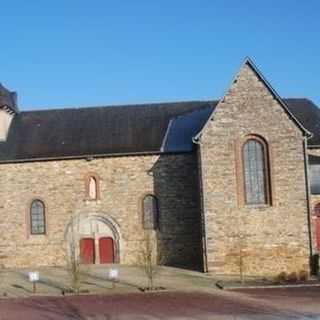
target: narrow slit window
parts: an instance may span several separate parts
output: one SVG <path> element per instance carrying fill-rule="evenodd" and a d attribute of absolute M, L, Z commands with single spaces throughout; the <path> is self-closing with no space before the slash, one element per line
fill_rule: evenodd
<path fill-rule="evenodd" d="M 93 178 L 92 175 L 89 179 L 89 198 L 94 200 L 97 199 L 97 181 L 94 176 Z"/>

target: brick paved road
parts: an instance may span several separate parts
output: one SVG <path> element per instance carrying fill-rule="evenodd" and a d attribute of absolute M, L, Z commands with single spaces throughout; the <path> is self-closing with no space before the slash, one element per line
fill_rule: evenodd
<path fill-rule="evenodd" d="M 320 319 L 312 310 L 302 314 L 299 310 L 285 307 L 280 309 L 279 305 L 274 307 L 267 303 L 268 300 L 272 301 L 266 293 L 257 295 L 258 299 L 244 298 L 238 293 L 232 294 L 218 293 L 214 294 L 196 293 L 165 292 L 161 293 L 142 294 L 144 293 L 119 294 L 104 296 L 100 295 L 64 297 L 37 297 L 0 300 L 0 320 L 25 320 L 30 319 L 34 320 L 45 319 L 56 320 L 65 319 L 81 320 L 144 319 L 169 319 L 173 320 L 192 319 L 236 320 L 245 319 L 303 319 L 306 315 L 308 319 Z M 309 294 L 309 300 L 312 304 L 316 301 L 320 302 L 318 290 Z M 294 304 L 299 303 L 299 298 L 296 294 L 293 300 Z M 255 296 L 251 291 L 250 295 Z"/>
<path fill-rule="evenodd" d="M 298 312 L 309 314 L 319 315 L 320 320 L 320 286 L 306 286 L 304 287 L 298 287 L 292 288 L 292 287 L 256 289 L 247 289 L 235 290 L 234 292 L 238 293 L 242 293 L 259 301 L 267 301 L 275 306 L 279 308 L 292 310 Z"/>

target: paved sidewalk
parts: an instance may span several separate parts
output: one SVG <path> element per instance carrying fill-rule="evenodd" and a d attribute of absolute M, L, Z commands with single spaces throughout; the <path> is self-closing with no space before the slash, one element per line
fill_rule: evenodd
<path fill-rule="evenodd" d="M 59 267 L 46 267 L 48 268 L 28 269 L 7 269 L 0 272 L 0 297 L 28 297 L 34 295 L 32 289 L 32 283 L 29 282 L 28 275 L 28 271 L 38 271 L 40 275 L 40 280 L 37 284 L 37 288 L 36 295 L 55 296 L 60 296 L 64 293 L 67 294 L 70 288 L 70 276 L 65 268 Z M 101 265 L 99 266 L 92 266 L 85 269 L 84 276 L 82 277 L 81 292 L 85 294 L 104 294 L 125 293 L 140 292 L 142 288 L 147 287 L 147 280 L 146 276 L 141 268 L 132 266 L 114 265 Z M 214 279 L 202 273 L 167 267 L 159 267 L 157 275 L 155 277 L 155 286 L 162 287 L 167 290 L 194 290 L 195 288 L 199 291 L 216 290 Z M 119 269 L 119 280 L 113 289 L 112 283 L 108 277 L 110 267 Z"/>

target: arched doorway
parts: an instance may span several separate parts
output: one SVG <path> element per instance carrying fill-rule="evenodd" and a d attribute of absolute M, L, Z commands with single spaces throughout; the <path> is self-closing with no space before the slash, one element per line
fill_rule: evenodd
<path fill-rule="evenodd" d="M 73 217 L 66 230 L 66 238 L 69 244 L 69 251 L 71 253 L 75 251 L 81 263 L 86 264 L 95 264 L 116 263 L 120 263 L 119 237 L 118 226 L 112 218 L 108 218 L 104 216 L 89 214 L 81 214 Z M 74 248 L 74 250 L 70 249 L 70 248 Z"/>

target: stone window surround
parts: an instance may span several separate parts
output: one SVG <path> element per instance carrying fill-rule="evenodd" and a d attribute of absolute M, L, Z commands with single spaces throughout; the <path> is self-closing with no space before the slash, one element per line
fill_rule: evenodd
<path fill-rule="evenodd" d="M 159 200 L 157 196 L 152 192 L 146 192 L 140 197 L 139 202 L 139 212 L 140 218 L 142 229 L 147 230 L 149 229 L 144 229 L 144 200 L 147 196 L 151 196 L 155 198 L 157 207 L 157 215 L 156 228 L 152 230 L 155 231 L 160 229 L 160 209 Z"/>
<path fill-rule="evenodd" d="M 46 202 L 43 198 L 39 197 L 33 197 L 28 203 L 27 207 L 26 208 L 26 215 L 25 213 L 26 219 L 26 238 L 47 238 L 48 234 L 48 229 L 49 231 L 48 224 L 48 206 Z M 32 234 L 31 231 L 31 206 L 34 201 L 36 201 L 36 200 L 40 201 L 43 203 L 44 207 L 44 217 L 45 229 L 45 233 L 37 234 Z"/>
<path fill-rule="evenodd" d="M 236 143 L 236 169 L 237 189 L 238 205 L 239 207 L 256 208 L 260 208 L 269 207 L 273 205 L 273 200 L 274 198 L 272 192 L 274 189 L 272 186 L 273 181 L 272 176 L 272 167 L 271 163 L 272 159 L 272 155 L 270 145 L 265 138 L 260 135 L 254 133 L 250 133 L 239 139 Z M 265 172 L 266 182 L 266 200 L 267 200 L 265 204 L 246 204 L 245 188 L 244 169 L 244 163 L 243 148 L 248 140 L 256 140 L 263 145 L 264 157 Z"/>
<path fill-rule="evenodd" d="M 88 201 L 96 201 L 101 199 L 100 190 L 100 183 L 101 179 L 100 178 L 96 173 L 92 172 L 87 172 L 84 177 L 85 185 L 85 200 Z M 96 182 L 96 198 L 94 199 L 90 198 L 90 193 L 89 195 L 90 189 L 90 179 L 93 178 L 94 178 Z"/>

